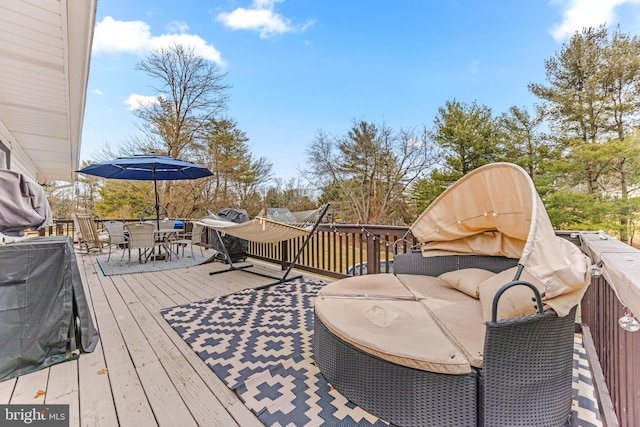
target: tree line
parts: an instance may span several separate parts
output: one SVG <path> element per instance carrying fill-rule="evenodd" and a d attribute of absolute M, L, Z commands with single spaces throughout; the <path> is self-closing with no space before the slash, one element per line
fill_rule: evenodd
<path fill-rule="evenodd" d="M 640 179 L 640 147 L 638 131 L 640 107 L 640 39 L 615 28 L 612 32 L 602 26 L 577 32 L 545 62 L 546 82 L 528 84 L 528 88 L 540 101 L 532 106 L 513 106 L 504 112 L 494 113 L 491 108 L 476 101 L 469 103 L 454 99 L 439 108 L 431 126 L 395 130 L 386 125 L 354 120 L 344 135 L 331 135 L 321 129 L 307 147 L 307 167 L 298 178 L 286 182 L 273 178 L 272 164 L 266 157 L 253 157 L 245 134 L 227 112 L 229 86 L 224 82 L 226 74 L 182 44 L 154 51 L 136 67 L 156 81 L 156 101 L 136 109 L 140 133 L 114 150 L 106 147 L 96 156 L 96 161 L 123 155 L 153 152 L 205 165 L 214 173 L 214 177 L 192 181 L 163 182 L 160 197 L 173 217 L 197 217 L 224 207 L 245 208 L 252 217 L 266 206 L 305 210 L 330 200 L 333 221 L 366 224 L 410 224 L 445 188 L 470 171 L 485 164 L 502 161 L 518 164 L 530 174 L 556 229 L 602 229 L 632 244 L 640 201 L 637 192 Z M 151 183 L 145 182 L 106 180 L 80 175 L 72 200 L 52 194 L 54 211 L 89 210 L 102 217 L 135 217 L 150 201 Z"/>

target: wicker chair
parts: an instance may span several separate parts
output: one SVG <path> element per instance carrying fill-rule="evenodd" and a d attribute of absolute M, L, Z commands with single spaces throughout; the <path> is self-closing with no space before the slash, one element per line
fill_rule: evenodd
<path fill-rule="evenodd" d="M 346 342 L 330 332 L 317 316 L 314 320 L 313 348 L 315 360 L 323 375 L 331 385 L 349 400 L 369 412 L 398 426 L 475 426 L 477 417 L 477 373 L 473 371 L 466 375 L 450 375 L 415 369 L 392 363 L 365 352 Z"/>
<path fill-rule="evenodd" d="M 559 318 L 553 310 L 547 310 L 542 313 L 520 318 L 487 323 L 483 367 L 479 370 L 478 425 L 495 427 L 532 426 L 561 426 L 566 424 L 571 410 L 572 392 L 573 342 L 575 328 L 575 320 L 576 306 L 570 314 Z"/>
<path fill-rule="evenodd" d="M 129 255 L 128 262 L 131 263 L 131 249 L 138 249 L 138 259 L 139 263 L 142 263 L 143 249 L 146 254 L 145 261 L 146 262 L 156 246 L 155 235 L 155 227 L 153 223 L 131 223 L 124 225 L 128 233 L 128 251 Z M 152 257 L 154 262 L 156 257 Z"/>

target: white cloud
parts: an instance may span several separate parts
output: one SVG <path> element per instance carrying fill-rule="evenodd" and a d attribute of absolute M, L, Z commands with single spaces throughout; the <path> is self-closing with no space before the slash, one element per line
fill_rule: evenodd
<path fill-rule="evenodd" d="M 253 3 L 253 7 L 256 8 L 261 9 L 259 8 L 273 9 L 274 5 L 277 3 L 283 2 L 285 0 L 254 0 Z"/>
<path fill-rule="evenodd" d="M 406 141 L 407 146 L 414 148 L 418 148 L 418 149 L 427 147 L 426 146 L 426 141 L 417 139 L 411 138 Z"/>
<path fill-rule="evenodd" d="M 615 20 L 615 9 L 620 5 L 633 3 L 640 4 L 640 0 L 561 0 L 556 2 L 564 6 L 563 21 L 550 32 L 556 41 L 564 41 L 576 32 L 581 30 L 586 27 L 596 27 L 602 24 L 612 25 Z"/>
<path fill-rule="evenodd" d="M 189 27 L 187 23 L 180 21 L 172 21 L 167 27 L 170 32 L 177 33 L 186 33 L 189 29 Z"/>
<path fill-rule="evenodd" d="M 206 59 L 222 65 L 223 61 L 220 53 L 213 45 L 209 44 L 199 36 L 183 32 L 189 29 L 185 23 L 175 22 L 170 23 L 170 33 L 152 37 L 149 25 L 142 21 L 118 21 L 107 15 L 102 21 L 97 23 L 94 31 L 93 52 L 119 53 L 124 52 L 142 56 L 154 49 L 170 47 L 176 43 L 191 46 L 196 53 Z"/>
<path fill-rule="evenodd" d="M 136 110 L 146 105 L 152 104 L 158 102 L 156 97 L 152 96 L 146 96 L 138 94 L 132 94 L 123 102 L 129 105 L 129 110 L 132 111 Z"/>
<path fill-rule="evenodd" d="M 224 12 L 217 15 L 216 19 L 233 30 L 245 30 L 258 31 L 261 38 L 266 38 L 273 35 L 283 34 L 288 32 L 305 31 L 309 26 L 313 25 L 314 21 L 309 21 L 303 24 L 294 25 L 288 18 L 274 12 L 274 5 L 284 0 L 255 0 L 250 8 L 237 8 L 230 12 Z"/>
<path fill-rule="evenodd" d="M 92 92 L 97 95 L 101 95 L 104 93 L 99 89 L 97 88 L 92 91 Z"/>

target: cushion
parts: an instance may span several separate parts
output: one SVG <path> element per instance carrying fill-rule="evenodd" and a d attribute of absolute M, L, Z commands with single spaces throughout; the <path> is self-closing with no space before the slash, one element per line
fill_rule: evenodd
<path fill-rule="evenodd" d="M 423 275 L 405 274 L 399 274 L 395 277 L 415 296 L 415 299 L 420 300 L 428 298 L 435 298 L 444 299 L 450 301 L 465 301 L 470 300 L 479 303 L 477 300 L 447 285 L 444 281 L 437 277 Z"/>
<path fill-rule="evenodd" d="M 450 287 L 458 290 L 474 298 L 479 298 L 478 286 L 486 280 L 495 275 L 495 273 L 487 270 L 476 268 L 467 268 L 463 269 L 455 270 L 441 274 L 439 278 L 449 285 Z"/>
<path fill-rule="evenodd" d="M 358 297 L 362 296 L 407 299 L 414 299 L 412 294 L 392 273 L 377 274 L 347 277 L 333 282 L 322 288 L 319 292 L 319 296 L 353 296 Z"/>
<path fill-rule="evenodd" d="M 533 291 L 529 288 L 523 285 L 519 285 L 511 288 L 502 294 L 498 304 L 498 309 L 497 320 L 514 318 L 533 314 L 537 311 L 535 307 L 535 302 L 531 299 L 535 298 Z M 482 309 L 483 322 L 491 321 L 492 315 L 492 306 L 494 297 L 498 290 L 504 285 L 513 280 L 517 270 L 517 266 L 513 268 L 503 271 L 484 281 L 479 286 L 479 297 Z M 542 292 L 544 291 L 544 285 L 534 277 L 523 270 L 519 280 L 526 281 L 532 284 Z"/>
<path fill-rule="evenodd" d="M 478 368 L 482 367 L 485 334 L 486 328 L 482 318 L 482 311 L 480 303 L 477 299 L 466 297 L 466 300 L 462 300 L 452 301 L 447 299 L 435 298 L 428 298 L 420 301 L 427 309 L 433 318 L 447 336 L 465 356 L 472 366 Z"/>
<path fill-rule="evenodd" d="M 362 299 L 340 298 L 333 296 L 319 296 L 315 302 L 315 314 L 334 335 L 367 353 L 396 364 L 426 371 L 450 374 L 467 374 L 471 372 L 470 363 L 464 355 L 451 341 L 428 312 L 425 306 L 418 301 L 404 300 Z"/>

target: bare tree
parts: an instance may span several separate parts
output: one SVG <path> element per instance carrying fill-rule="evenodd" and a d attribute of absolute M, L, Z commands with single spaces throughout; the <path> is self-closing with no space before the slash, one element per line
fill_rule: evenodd
<path fill-rule="evenodd" d="M 186 147 L 192 143 L 196 135 L 205 124 L 226 110 L 229 95 L 225 92 L 231 87 L 223 82 L 227 73 L 222 73 L 218 65 L 207 61 L 196 54 L 193 48 L 179 44 L 175 44 L 168 48 L 161 48 L 150 53 L 146 59 L 137 64 L 136 69 L 144 72 L 160 84 L 153 87 L 156 92 L 156 102 L 144 104 L 133 113 L 143 121 L 141 129 L 145 135 L 159 143 L 170 157 L 178 158 Z"/>
<path fill-rule="evenodd" d="M 129 150 L 145 153 L 153 152 L 187 160 L 198 150 L 197 141 L 202 129 L 209 123 L 226 110 L 229 96 L 226 91 L 231 87 L 223 82 L 226 76 L 217 64 L 208 61 L 196 54 L 193 48 L 179 44 L 175 44 L 167 48 L 161 48 L 153 51 L 136 66 L 137 70 L 145 72 L 155 83 L 156 100 L 142 105 L 133 112 L 143 122 L 138 127 L 142 133 L 127 143 Z M 188 188 L 182 189 L 174 196 L 172 189 L 175 184 L 167 180 L 159 190 L 164 194 L 160 197 L 170 205 L 178 197 L 185 201 L 185 191 L 189 196 L 188 200 L 196 200 L 203 195 L 197 192 L 202 189 L 203 183 L 180 185 Z M 193 205 L 180 208 L 183 214 L 202 210 L 199 206 Z"/>
<path fill-rule="evenodd" d="M 405 130 L 395 133 L 389 128 L 383 125 L 379 128 L 373 124 L 362 121 L 356 122 L 346 136 L 332 137 L 319 130 L 315 140 L 307 150 L 309 169 L 304 173 L 308 180 L 324 192 L 323 198 L 331 201 L 336 208 L 342 211 L 340 220 L 361 223 L 394 224 L 406 222 L 408 211 L 408 186 L 436 162 L 424 131 L 421 136 L 414 130 Z"/>

